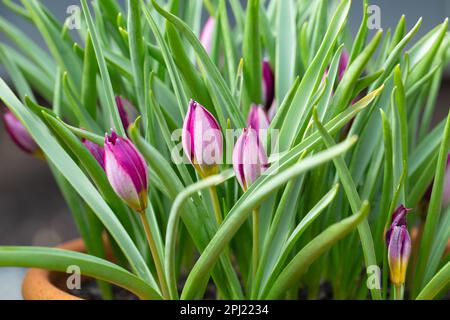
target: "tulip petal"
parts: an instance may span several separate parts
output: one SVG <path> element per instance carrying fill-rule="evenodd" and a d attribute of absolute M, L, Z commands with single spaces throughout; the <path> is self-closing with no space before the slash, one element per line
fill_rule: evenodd
<path fill-rule="evenodd" d="M 140 197 L 134 184 L 133 180 L 130 176 L 128 172 L 123 169 L 123 168 L 118 162 L 114 154 L 106 152 L 105 161 L 105 170 L 112 187 L 117 194 L 132 208 L 137 211 L 141 211 L 140 202 Z"/>
<path fill-rule="evenodd" d="M 244 130 L 243 134 L 239 137 L 234 147 L 233 152 L 233 166 L 235 173 L 237 179 L 243 190 L 247 189 L 244 172 L 243 165 L 243 159 L 244 141 L 246 136 L 245 131 L 248 129 L 244 129 Z"/>
<path fill-rule="evenodd" d="M 217 166 L 222 160 L 223 139 L 220 127 L 217 121 L 211 113 L 205 108 L 196 102 L 191 100 L 183 126 L 182 138 L 183 148 L 186 155 L 190 161 L 200 172 L 204 176 L 211 175 L 217 171 Z"/>
<path fill-rule="evenodd" d="M 83 143 L 102 168 L 105 169 L 104 159 L 105 155 L 105 151 L 104 148 L 88 140 L 84 139 L 83 138 Z"/>
<path fill-rule="evenodd" d="M 25 152 L 28 153 L 33 154 L 37 153 L 40 149 L 25 127 L 15 116 L 12 112 L 8 110 L 3 117 L 4 124 L 7 132 L 16 145 Z"/>
<path fill-rule="evenodd" d="M 274 74 L 268 60 L 264 59 L 262 63 L 262 75 L 263 81 L 262 85 L 264 101 L 265 110 L 269 110 L 269 109 L 274 101 L 275 95 L 275 83 Z"/>
<path fill-rule="evenodd" d="M 127 139 L 120 137 L 113 131 L 110 136 L 106 136 L 105 141 L 105 171 L 110 182 L 117 194 L 132 208 L 137 211 L 141 211 L 145 210 L 147 203 L 148 173 L 147 166 L 142 156 L 132 143 Z"/>
<path fill-rule="evenodd" d="M 214 33 L 215 25 L 215 20 L 213 17 L 209 17 L 204 26 L 201 33 L 200 37 L 200 41 L 203 46 L 209 55 L 211 53 L 212 47 L 212 38 Z"/>

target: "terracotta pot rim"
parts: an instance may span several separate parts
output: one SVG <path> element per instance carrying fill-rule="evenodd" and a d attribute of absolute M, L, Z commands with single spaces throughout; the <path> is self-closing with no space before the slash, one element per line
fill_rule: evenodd
<path fill-rule="evenodd" d="M 61 275 L 56 272 L 42 269 L 30 268 L 26 273 L 22 286 L 22 293 L 24 300 L 83 300 L 83 299 L 68 293 L 59 288 L 54 283 L 53 279 L 61 278 Z M 85 252 L 85 246 L 82 239 L 76 239 L 62 244 L 57 248 L 79 252 Z"/>

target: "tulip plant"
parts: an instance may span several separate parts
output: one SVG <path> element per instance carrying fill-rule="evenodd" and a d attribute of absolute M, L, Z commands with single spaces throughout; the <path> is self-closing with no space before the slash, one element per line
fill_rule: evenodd
<path fill-rule="evenodd" d="M 0 79 L 0 96 L 5 128 L 20 148 L 46 161 L 68 205 L 87 249 L 83 253 L 40 247 L 0 247 L 0 266 L 35 267 L 64 272 L 75 264 L 85 276 L 96 279 L 105 300 L 113 298 L 111 284 L 122 287 L 142 299 L 203 299 L 208 285 L 217 299 L 295 299 L 299 298 L 368 299 L 442 299 L 449 290 L 450 172 L 448 157 L 450 146 L 450 117 L 432 126 L 441 79 L 450 59 L 450 43 L 447 20 L 419 39 L 420 20 L 409 30 L 404 15 L 394 30 L 369 31 L 369 3 L 365 0 L 361 26 L 354 36 L 346 25 L 352 1 L 286 0 L 248 0 L 245 6 L 239 0 L 128 0 L 123 8 L 116 0 L 80 1 L 80 14 L 61 24 L 38 0 L 3 1 L 7 7 L 38 29 L 49 50 L 43 50 L 9 20 L 0 17 L 0 29 L 14 44 L 0 44 L 0 61 L 9 74 L 14 91 Z"/>

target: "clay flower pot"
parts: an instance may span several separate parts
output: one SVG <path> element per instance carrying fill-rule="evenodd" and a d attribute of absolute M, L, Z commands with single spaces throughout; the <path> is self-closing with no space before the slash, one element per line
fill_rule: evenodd
<path fill-rule="evenodd" d="M 25 300 L 84 300 L 63 290 L 66 279 L 65 274 L 41 269 L 32 268 L 28 270 L 24 279 L 22 287 L 22 295 Z M 63 244 L 57 247 L 62 249 L 80 252 L 85 252 L 84 242 L 80 239 L 77 239 Z"/>

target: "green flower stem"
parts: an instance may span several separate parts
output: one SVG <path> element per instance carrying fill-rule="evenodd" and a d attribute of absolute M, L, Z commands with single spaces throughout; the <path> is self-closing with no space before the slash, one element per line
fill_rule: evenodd
<path fill-rule="evenodd" d="M 255 279 L 257 272 L 258 268 L 259 256 L 259 209 L 257 208 L 253 210 L 252 224 L 253 226 L 253 238 L 252 259 L 252 272 L 253 279 Z"/>
<path fill-rule="evenodd" d="M 157 249 L 156 244 L 153 238 L 150 227 L 147 220 L 144 212 L 140 212 L 139 214 L 142 222 L 148 243 L 154 262 L 158 277 L 160 286 L 162 291 L 163 298 L 167 300 L 169 297 L 169 292 L 165 276 L 164 275 L 164 269 L 160 258 Z"/>
<path fill-rule="evenodd" d="M 396 300 L 403 300 L 404 298 L 404 284 L 400 284 L 402 285 L 393 285 L 393 299 Z"/>
<path fill-rule="evenodd" d="M 223 221 L 223 219 L 221 211 L 219 199 L 217 193 L 216 187 L 215 186 L 211 186 L 209 190 L 210 190 L 210 194 L 214 209 L 214 212 L 218 225 L 221 225 Z"/>

